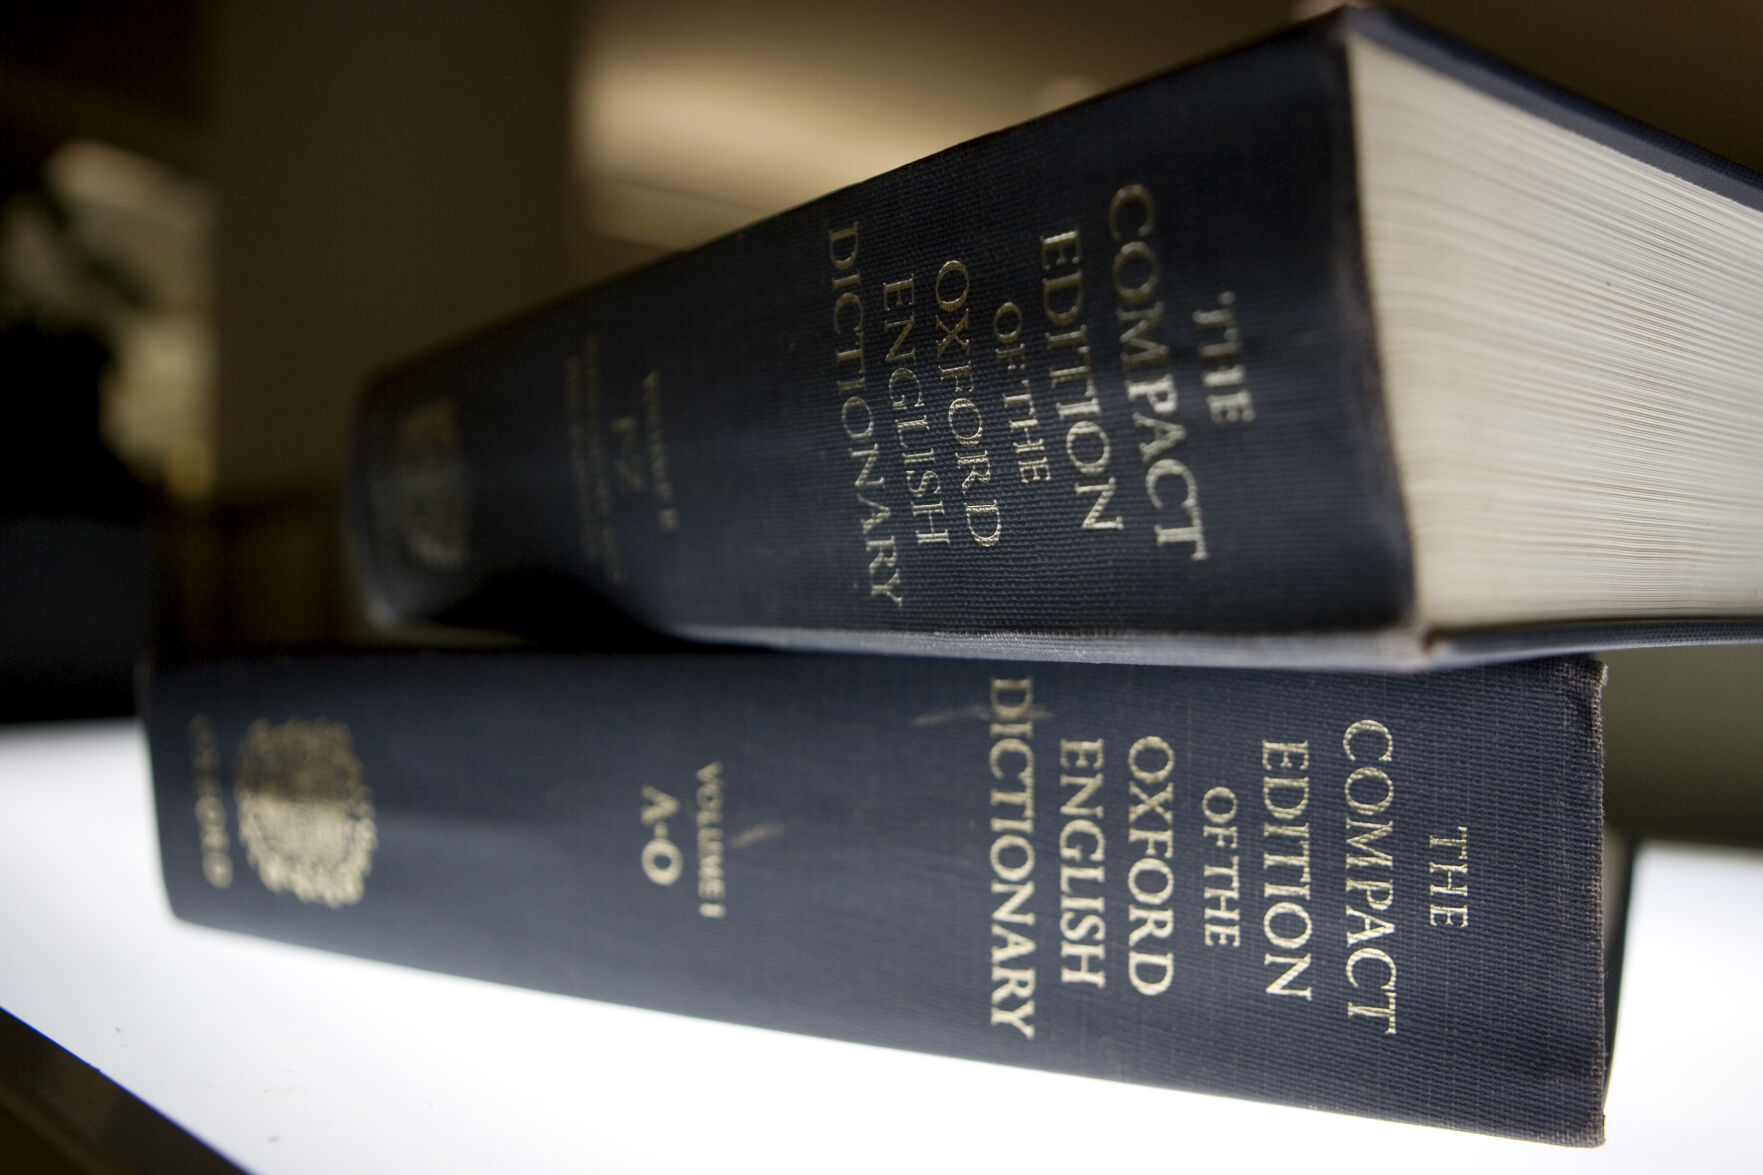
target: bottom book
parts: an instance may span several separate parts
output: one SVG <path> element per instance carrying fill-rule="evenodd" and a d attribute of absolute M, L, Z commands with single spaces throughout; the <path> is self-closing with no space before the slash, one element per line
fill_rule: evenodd
<path fill-rule="evenodd" d="M 631 657 L 412 654 L 188 664 L 155 670 L 145 698 L 165 879 L 175 913 L 192 922 L 485 980 L 846 1040 L 1571 1144 L 1600 1143 L 1607 1049 L 1601 883 L 1600 667 L 1590 660 L 1555 660 L 1423 676 L 1381 677 L 705 652 Z"/>

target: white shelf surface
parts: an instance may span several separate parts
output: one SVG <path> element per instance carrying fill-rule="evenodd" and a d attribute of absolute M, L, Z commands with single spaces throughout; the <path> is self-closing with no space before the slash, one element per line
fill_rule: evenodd
<path fill-rule="evenodd" d="M 888 1051 L 644 1012 L 354 960 L 184 925 L 171 918 L 159 879 L 144 742 L 137 724 L 115 723 L 0 729 L 0 1004 L 143 1098 L 242 1166 L 256 1172 L 417 1171 L 777 1172 L 1251 1170 L 1298 1164 L 1309 1175 L 1370 1170 L 1448 1172 L 1763 1168 L 1763 1127 L 1755 1120 L 1763 1015 L 1754 980 L 1763 970 L 1763 854 L 1649 845 L 1638 860 L 1605 1148 L 1579 1151 Z"/>

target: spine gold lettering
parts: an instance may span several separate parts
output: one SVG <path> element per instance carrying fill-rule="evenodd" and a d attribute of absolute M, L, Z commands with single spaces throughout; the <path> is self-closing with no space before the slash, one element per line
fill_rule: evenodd
<path fill-rule="evenodd" d="M 1035 850 L 1030 838 L 1034 831 L 1033 681 L 1026 679 L 993 679 L 989 699 L 990 733 L 993 740 L 987 759 L 991 780 L 1008 786 L 990 788 L 991 828 L 995 834 L 988 855 L 992 871 L 991 892 L 997 901 L 992 918 L 990 1025 L 1011 1028 L 1033 1041 L 1037 973 L 1031 958 L 1037 949 L 1032 933 L 1036 916 L 1029 906 L 1034 894 Z"/>
<path fill-rule="evenodd" d="M 198 830 L 203 876 L 210 885 L 219 889 L 228 888 L 233 878 L 233 872 L 226 812 L 220 779 L 220 763 L 218 742 L 212 721 L 206 715 L 197 715 L 189 724 L 191 747 L 193 788 L 195 793 L 194 812 Z"/>
<path fill-rule="evenodd" d="M 1273 950 L 1264 954 L 1264 966 L 1281 969 L 1265 989 L 1267 995 L 1292 996 L 1309 1001 L 1314 996 L 1311 985 L 1295 986 L 1311 966 L 1311 953 L 1296 954 L 1310 943 L 1314 925 L 1305 902 L 1310 901 L 1310 831 L 1308 823 L 1297 822 L 1307 813 L 1309 798 L 1309 753 L 1307 741 L 1263 741 L 1261 755 L 1263 808 L 1268 819 L 1262 823 L 1262 898 L 1273 899 L 1264 909 L 1262 920 L 1263 938 Z"/>
<path fill-rule="evenodd" d="M 1368 718 L 1352 723 L 1343 734 L 1342 747 L 1349 761 L 1359 764 L 1346 776 L 1343 786 L 1347 809 L 1345 868 L 1347 898 L 1345 944 L 1350 949 L 1345 966 L 1347 980 L 1356 991 L 1368 987 L 1382 996 L 1382 1003 L 1358 1002 L 1365 996 L 1348 997 L 1346 1013 L 1350 1018 L 1369 1018 L 1383 1023 L 1383 1036 L 1396 1034 L 1397 966 L 1389 951 L 1391 943 L 1366 944 L 1396 935 L 1396 922 L 1383 916 L 1395 902 L 1394 861 L 1387 838 L 1392 834 L 1395 784 L 1389 772 L 1377 764 L 1393 763 L 1393 735 L 1383 723 Z"/>
<path fill-rule="evenodd" d="M 1106 837 L 1101 822 L 1105 811 L 1098 801 L 1103 787 L 1104 745 L 1102 740 L 1064 740 L 1060 741 L 1060 787 L 1066 796 L 1059 811 L 1066 819 L 1058 838 L 1061 862 L 1061 982 L 1082 983 L 1101 988 L 1106 987 Z"/>
<path fill-rule="evenodd" d="M 1139 851 L 1127 869 L 1128 911 L 1128 979 L 1135 991 L 1148 997 L 1167 992 L 1174 976 L 1174 955 L 1169 947 L 1174 925 L 1172 906 L 1176 885 L 1170 862 L 1174 848 L 1173 808 L 1175 755 L 1172 747 L 1162 737 L 1152 735 L 1138 738 L 1127 752 L 1128 782 L 1128 843 Z"/>
<path fill-rule="evenodd" d="M 880 500 L 887 478 L 880 471 L 875 415 L 869 397 L 868 355 L 861 272 L 858 268 L 861 226 L 854 224 L 828 232 L 828 250 L 832 273 L 831 327 L 836 401 L 840 404 L 840 420 L 849 446 L 848 457 L 856 465 L 853 486 L 870 599 L 887 599 L 897 610 L 905 606 L 904 583 L 896 537 L 892 532 L 893 509 Z M 892 284 L 884 287 L 884 308 L 888 300 Z M 899 345 L 898 337 L 889 351 L 890 359 Z M 896 390 L 890 376 L 889 391 Z"/>
<path fill-rule="evenodd" d="M 1202 941 L 1205 946 L 1224 946 L 1235 948 L 1241 945 L 1241 899 L 1237 818 L 1238 803 L 1234 792 L 1226 786 L 1215 786 L 1205 793 L 1200 804 L 1203 822 L 1199 830 L 1209 849 L 1202 867 Z"/>

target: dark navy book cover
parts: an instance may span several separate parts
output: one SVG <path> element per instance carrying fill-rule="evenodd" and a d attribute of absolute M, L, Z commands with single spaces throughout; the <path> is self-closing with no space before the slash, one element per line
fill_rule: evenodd
<path fill-rule="evenodd" d="M 166 883 L 177 914 L 195 922 L 459 975 L 758 1026 L 997 1062 L 1574 1144 L 1600 1142 L 1606 1050 L 1600 887 L 1601 767 L 1597 664 L 1568 659 L 1413 677 L 1327 676 L 955 660 L 710 653 L 638 657 L 443 654 L 293 659 L 162 668 L 146 698 Z"/>
<path fill-rule="evenodd" d="M 1410 602 L 1407 536 L 1385 430 L 1360 253 L 1347 70 L 1333 24 L 1324 23 L 919 161 L 574 298 L 439 357 L 390 372 L 369 393 L 358 428 L 356 523 L 368 592 L 385 616 L 519 624 L 503 584 L 559 581 L 608 597 L 667 631 L 813 643 L 815 631 L 913 638 L 1202 632 L 1226 634 L 1385 630 L 1405 620 Z"/>
<path fill-rule="evenodd" d="M 1384 12 L 1347 11 L 891 171 L 383 374 L 367 392 L 358 420 L 351 509 L 366 596 L 385 621 L 434 620 L 558 636 L 585 599 L 609 600 L 673 635 L 787 647 L 991 657 L 1343 668 L 1406 668 L 1673 640 L 1760 639 L 1754 615 L 1543 613 L 1435 625 L 1424 614 L 1370 287 L 1348 42 L 1365 41 L 1619 155 L 1755 209 L 1763 204 L 1757 178 Z"/>

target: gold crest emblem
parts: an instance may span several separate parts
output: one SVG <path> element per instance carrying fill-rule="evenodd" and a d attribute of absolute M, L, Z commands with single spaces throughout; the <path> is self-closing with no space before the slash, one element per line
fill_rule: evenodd
<path fill-rule="evenodd" d="M 469 551 L 470 521 L 470 495 L 468 475 L 451 400 L 439 400 L 402 411 L 393 428 L 389 465 L 389 514 L 400 536 L 402 553 L 416 566 L 439 571 L 456 571 L 464 565 Z"/>
<path fill-rule="evenodd" d="M 338 907 L 360 900 L 377 840 L 374 807 L 346 726 L 330 722 L 293 720 L 275 725 L 260 719 L 251 725 L 242 744 L 235 791 L 240 836 L 249 862 L 271 892 L 291 892 L 303 901 Z"/>

